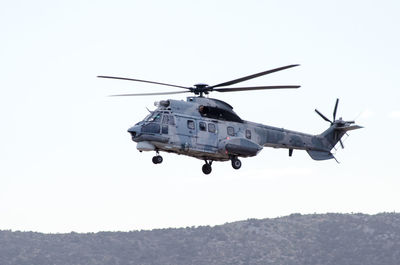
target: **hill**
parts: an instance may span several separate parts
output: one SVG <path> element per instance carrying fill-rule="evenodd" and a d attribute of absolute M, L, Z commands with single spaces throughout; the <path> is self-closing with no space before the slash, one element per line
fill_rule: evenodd
<path fill-rule="evenodd" d="M 257 220 L 253 219 L 211 227 L 207 226 L 173 229 L 161 229 L 149 231 L 115 232 L 52 234 L 24 232 L 0 231 L 0 265 L 28 265 L 105 264 L 173 264 L 192 265 L 229 264 L 268 264 L 293 265 L 297 264 L 320 265 L 324 264 L 347 265 L 370 265 L 375 264 L 396 265 L 400 264 L 400 214 L 392 213 L 385 213 L 375 215 L 353 214 L 323 214 L 305 215 L 295 214 L 281 218 Z"/>

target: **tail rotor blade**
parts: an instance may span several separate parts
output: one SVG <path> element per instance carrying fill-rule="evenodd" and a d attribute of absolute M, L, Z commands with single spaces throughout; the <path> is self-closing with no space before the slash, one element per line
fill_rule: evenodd
<path fill-rule="evenodd" d="M 336 120 L 336 116 L 337 110 L 339 100 L 337 97 L 336 103 L 334 108 L 333 117 L 333 121 L 335 121 Z"/>
<path fill-rule="evenodd" d="M 315 108 L 316 113 L 320 115 L 324 120 L 331 123 L 331 124 L 334 123 L 330 120 L 320 112 L 316 109 Z"/>
<path fill-rule="evenodd" d="M 344 146 L 342 140 L 339 141 L 342 148 L 343 150 L 344 148 Z"/>

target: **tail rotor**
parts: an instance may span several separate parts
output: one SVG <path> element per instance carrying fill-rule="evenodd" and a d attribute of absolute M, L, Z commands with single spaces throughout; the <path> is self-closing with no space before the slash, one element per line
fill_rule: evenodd
<path fill-rule="evenodd" d="M 315 112 L 322 118 L 326 121 L 330 123 L 334 128 L 333 140 L 335 143 L 339 142 L 342 149 L 344 149 L 344 145 L 341 139 L 343 135 L 347 133 L 347 131 L 352 130 L 363 128 L 362 126 L 356 125 L 350 125 L 355 123 L 355 121 L 344 121 L 341 117 L 337 120 L 336 117 L 338 106 L 339 100 L 337 97 L 333 112 L 333 122 L 329 119 L 319 111 L 315 108 Z"/>
<path fill-rule="evenodd" d="M 336 116 L 339 100 L 338 98 L 337 98 L 334 109 L 333 114 L 333 121 L 330 120 L 324 115 L 319 111 L 316 109 L 315 108 L 315 112 L 321 116 L 324 120 L 332 124 L 333 125 L 335 121 L 336 123 Z M 340 119 L 341 121 L 341 118 Z"/>

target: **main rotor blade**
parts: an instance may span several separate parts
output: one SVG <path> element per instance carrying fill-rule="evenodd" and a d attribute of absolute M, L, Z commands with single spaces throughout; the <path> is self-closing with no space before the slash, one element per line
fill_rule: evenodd
<path fill-rule="evenodd" d="M 287 85 L 289 86 L 265 86 L 249 87 L 245 87 L 227 88 L 219 88 L 213 89 L 213 91 L 224 92 L 230 92 L 245 91 L 254 90 L 273 89 L 296 89 L 300 87 L 301 86 L 295 85 L 291 86 Z"/>
<path fill-rule="evenodd" d="M 336 119 L 336 114 L 339 100 L 337 97 L 336 103 L 334 108 L 333 117 L 333 121 L 337 120 Z"/>
<path fill-rule="evenodd" d="M 330 122 L 332 125 L 333 122 L 329 120 L 329 119 L 316 109 L 314 110 L 326 121 Z"/>
<path fill-rule="evenodd" d="M 123 80 L 134 81 L 148 83 L 160 85 L 175 87 L 187 89 L 189 89 L 191 88 L 187 87 L 176 85 L 164 83 L 157 82 L 144 80 L 134 79 L 121 77 L 105 76 L 98 76 L 96 77 L 101 78 L 116 79 Z"/>
<path fill-rule="evenodd" d="M 176 91 L 174 92 L 170 92 L 148 93 L 131 94 L 124 94 L 110 95 L 110 97 L 114 97 L 127 96 L 145 96 L 162 95 L 179 94 L 185 93 L 189 93 L 191 91 Z"/>
<path fill-rule="evenodd" d="M 277 68 L 269 70 L 251 75 L 240 78 L 226 82 L 222 83 L 212 86 L 210 87 L 212 88 L 226 86 L 228 86 L 241 82 L 255 78 L 268 74 L 283 70 L 294 67 L 299 66 L 299 64 L 293 64 L 295 65 L 290 65 Z"/>

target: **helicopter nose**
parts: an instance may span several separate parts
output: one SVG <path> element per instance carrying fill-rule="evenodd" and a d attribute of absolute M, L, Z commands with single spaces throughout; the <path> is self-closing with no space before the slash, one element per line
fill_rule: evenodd
<path fill-rule="evenodd" d="M 128 129 L 128 131 L 131 135 L 132 136 L 132 140 L 133 140 L 139 135 L 141 130 L 141 126 L 136 125 Z"/>

